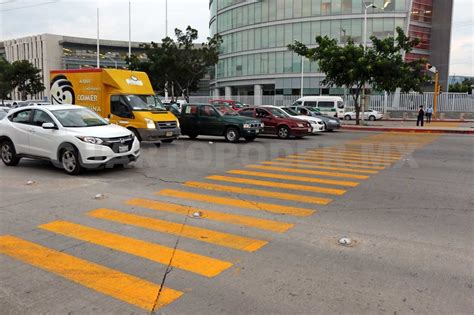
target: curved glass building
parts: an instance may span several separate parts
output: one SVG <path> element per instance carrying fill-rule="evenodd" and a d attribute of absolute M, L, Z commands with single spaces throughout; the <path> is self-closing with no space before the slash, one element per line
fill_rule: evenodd
<path fill-rule="evenodd" d="M 300 41 L 308 45 L 314 45 L 317 35 L 333 37 L 343 45 L 350 36 L 357 42 L 363 42 L 364 4 L 372 3 L 377 7 L 368 9 L 367 38 L 373 35 L 379 37 L 394 36 L 396 27 L 401 27 L 409 34 L 420 38 L 422 42 L 412 54 L 406 56 L 407 59 L 425 57 L 434 65 L 443 64 L 446 70 L 442 79 L 447 76 L 447 64 L 449 64 L 449 46 L 452 10 L 452 0 L 376 0 L 372 1 L 354 0 L 210 0 L 210 28 L 211 36 L 218 33 L 224 38 L 219 62 L 215 70 L 212 85 L 214 97 L 229 97 L 233 95 L 255 95 L 255 104 L 261 103 L 261 95 L 300 95 L 303 81 L 303 95 L 338 94 L 344 92 L 339 88 L 326 88 L 321 85 L 324 75 L 319 72 L 316 63 L 312 63 L 289 51 L 286 46 L 296 40 Z M 443 51 L 436 60 L 432 60 L 431 50 L 439 49 Z M 442 36 L 437 39 L 434 33 L 436 30 Z"/>

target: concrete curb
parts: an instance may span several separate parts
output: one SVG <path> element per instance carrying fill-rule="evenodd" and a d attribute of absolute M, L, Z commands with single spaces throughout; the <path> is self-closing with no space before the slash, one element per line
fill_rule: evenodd
<path fill-rule="evenodd" d="M 418 133 L 434 133 L 457 134 L 474 134 L 474 130 L 450 129 L 429 129 L 413 128 L 407 128 L 375 127 L 368 127 L 346 126 L 341 126 L 341 129 L 346 130 L 367 131 L 390 132 L 395 132 Z"/>

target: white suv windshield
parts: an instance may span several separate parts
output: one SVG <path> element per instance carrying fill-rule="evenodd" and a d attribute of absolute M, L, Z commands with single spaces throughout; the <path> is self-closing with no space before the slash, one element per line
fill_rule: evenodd
<path fill-rule="evenodd" d="M 85 108 L 80 108 L 76 109 L 71 109 L 55 110 L 51 111 L 52 113 L 61 124 L 63 127 L 70 128 L 88 127 L 103 126 L 108 124 L 105 120 L 90 110 Z"/>

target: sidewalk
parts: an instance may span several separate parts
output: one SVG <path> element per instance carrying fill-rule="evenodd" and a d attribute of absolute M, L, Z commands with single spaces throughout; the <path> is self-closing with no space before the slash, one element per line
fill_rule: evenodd
<path fill-rule="evenodd" d="M 464 122 L 458 121 L 454 122 L 438 121 L 433 121 L 429 124 L 425 123 L 423 127 L 416 127 L 416 121 L 409 120 L 401 121 L 384 121 L 386 120 L 378 121 L 365 121 L 364 125 L 356 126 L 354 120 L 349 121 L 342 121 L 342 129 L 347 130 L 372 131 L 410 132 L 423 133 L 442 133 L 465 134 L 474 134 L 474 122 Z"/>

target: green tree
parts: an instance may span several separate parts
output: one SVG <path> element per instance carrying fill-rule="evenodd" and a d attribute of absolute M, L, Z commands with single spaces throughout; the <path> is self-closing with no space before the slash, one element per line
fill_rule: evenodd
<path fill-rule="evenodd" d="M 464 78 L 462 82 L 458 82 L 449 85 L 449 90 L 450 92 L 463 93 L 467 93 L 471 94 L 472 92 L 472 86 L 474 86 L 474 78 Z"/>
<path fill-rule="evenodd" d="M 393 92 L 398 88 L 407 91 L 413 90 L 421 92 L 421 84 L 427 79 L 423 72 L 425 61 L 421 60 L 407 63 L 403 59 L 404 53 L 408 53 L 419 43 L 419 39 L 411 39 L 405 35 L 401 28 L 397 28 L 397 38 L 391 37 L 380 39 L 373 36 L 370 38 L 373 44 L 364 51 L 364 46 L 355 43 L 350 37 L 345 46 L 339 46 L 337 41 L 326 36 L 316 38 L 317 47 L 311 48 L 297 41 L 293 44 L 288 45 L 289 49 L 318 63 L 320 69 L 326 76 L 323 84 L 348 88 L 354 101 L 356 116 L 356 123 L 359 124 L 360 103 L 359 98 L 366 84 L 370 84 L 375 89 Z"/>
<path fill-rule="evenodd" d="M 220 46 L 222 42 L 221 36 L 217 34 L 212 38 L 207 38 L 207 42 L 200 44 L 193 43 L 198 39 L 198 31 L 188 26 L 185 32 L 179 29 L 175 29 L 175 33 L 176 41 L 169 37 L 164 38 L 161 44 L 152 42 L 151 44 L 143 45 L 147 57 L 146 60 L 140 60 L 136 55 L 127 60 L 130 69 L 147 72 L 155 90 L 162 94 L 168 83 L 168 91 L 173 87 L 174 95 L 183 95 L 188 103 L 189 101 L 189 93 L 197 91 L 199 82 L 208 72 L 210 67 L 215 65 L 218 61 L 218 55 Z"/>
<path fill-rule="evenodd" d="M 8 98 L 9 98 L 11 92 L 14 88 L 11 78 L 12 72 L 12 66 L 8 61 L 3 58 L 0 58 L 0 97 L 2 101 L 2 105 L 4 105 L 4 100 Z"/>
<path fill-rule="evenodd" d="M 33 96 L 38 93 L 44 91 L 45 87 L 44 86 L 40 75 L 41 71 L 34 66 L 27 60 L 19 60 L 21 61 L 16 61 L 11 64 L 12 68 L 11 73 L 11 81 L 13 86 L 18 89 L 21 95 L 22 100 L 26 100 L 28 94 L 29 95 Z"/>

